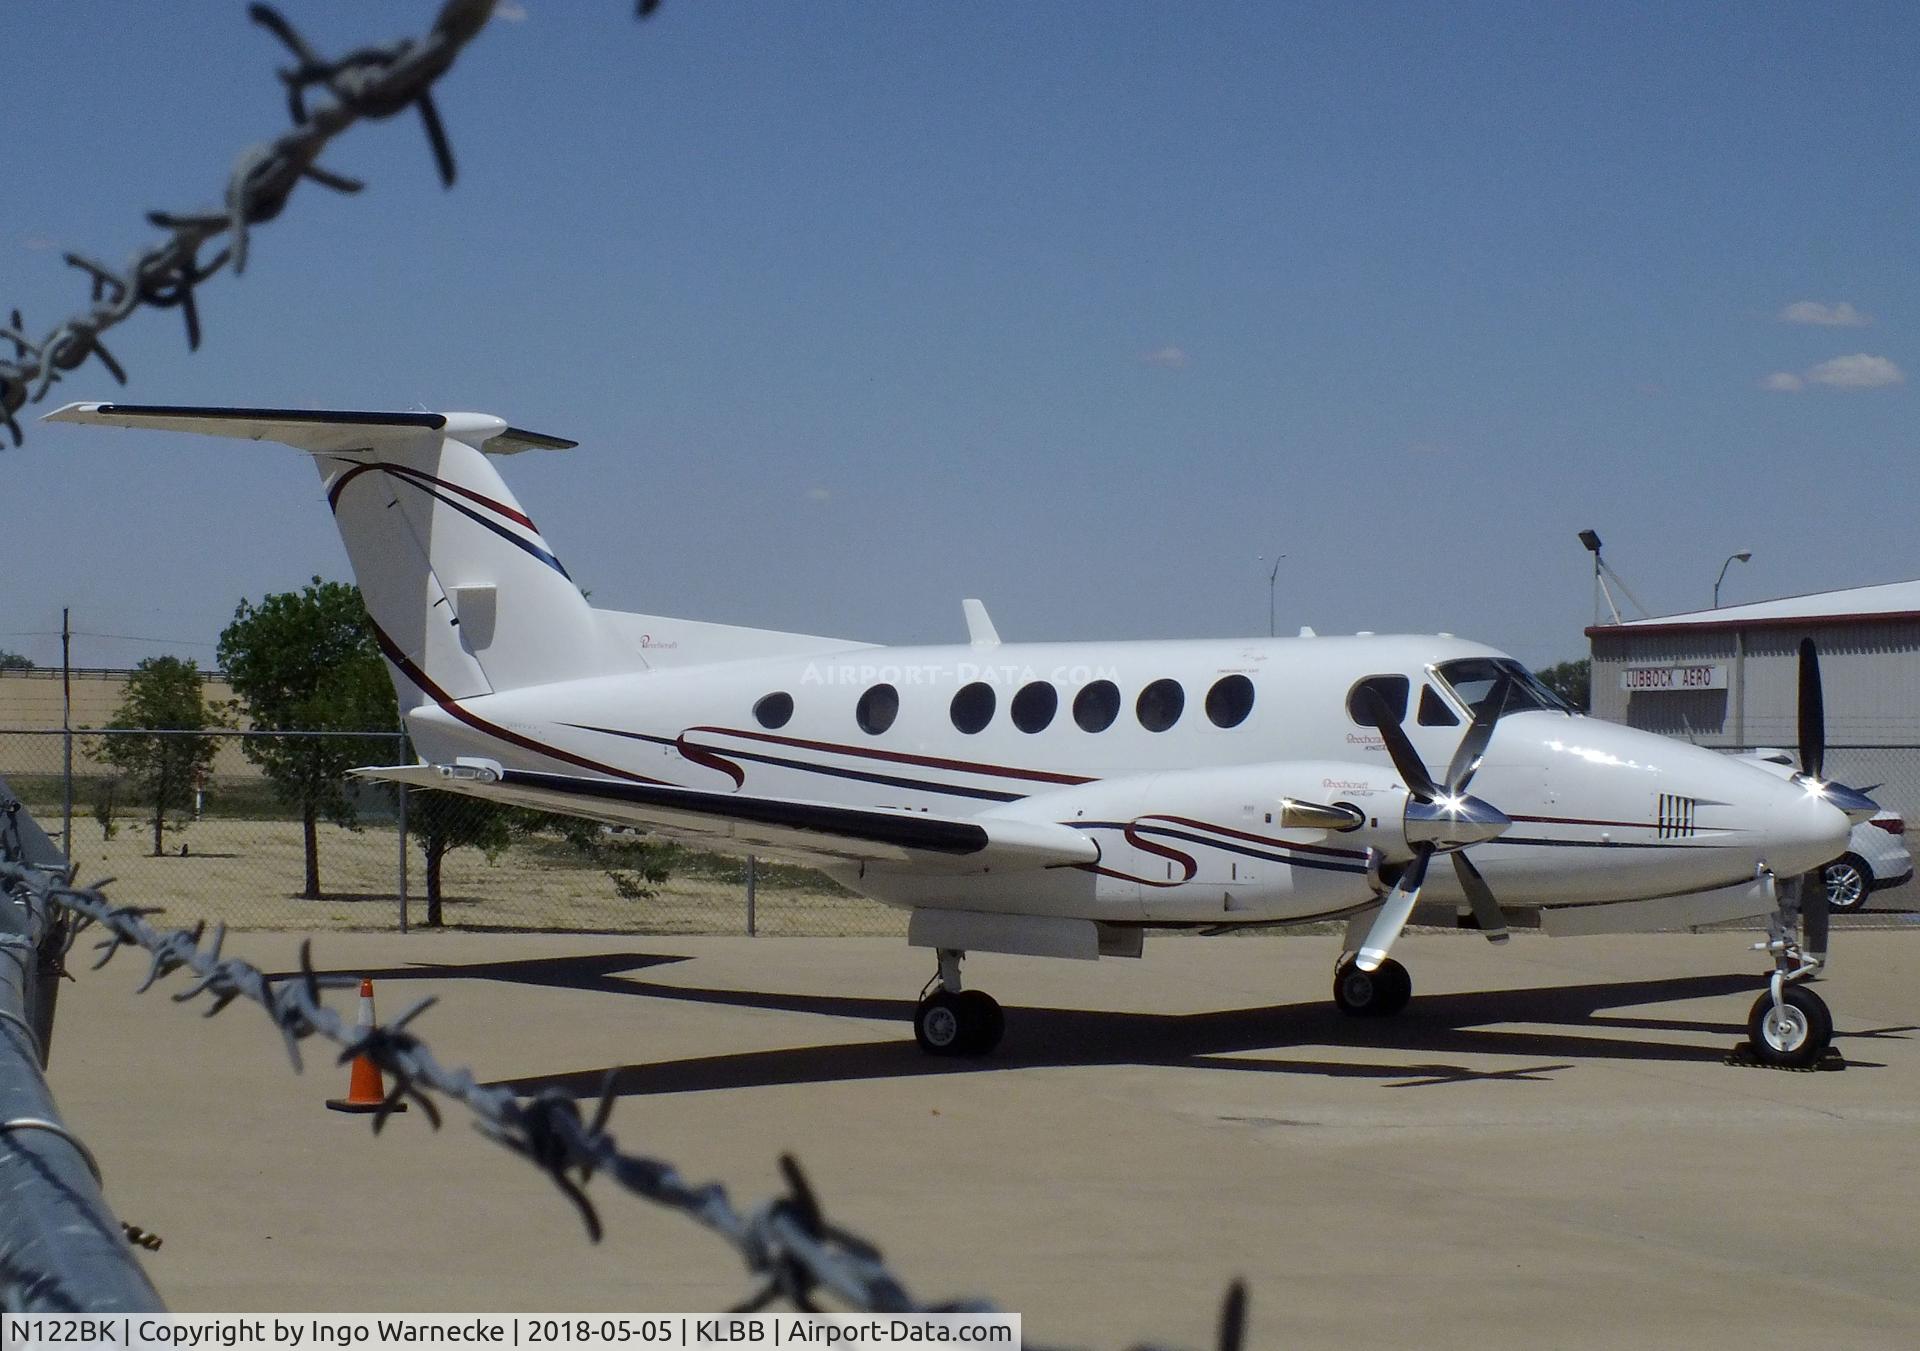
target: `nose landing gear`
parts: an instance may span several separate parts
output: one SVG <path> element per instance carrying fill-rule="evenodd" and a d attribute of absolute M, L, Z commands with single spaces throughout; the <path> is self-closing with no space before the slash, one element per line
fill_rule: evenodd
<path fill-rule="evenodd" d="M 1823 999 L 1805 984 L 1821 971 L 1826 959 L 1824 925 L 1809 924 L 1805 947 L 1800 941 L 1801 909 L 1806 877 L 1794 877 L 1784 882 L 1774 879 L 1779 907 L 1770 920 L 1768 940 L 1753 946 L 1772 955 L 1774 966 L 1767 989 L 1752 1006 L 1748 1020 L 1752 1054 L 1759 1063 L 1779 1068 L 1804 1069 L 1817 1065 L 1828 1052 L 1833 1030 L 1831 1013 Z"/>
<path fill-rule="evenodd" d="M 960 965 L 965 953 L 954 949 L 939 949 L 938 953 L 939 969 L 926 988 L 914 1014 L 915 1041 L 926 1054 L 941 1056 L 982 1056 L 997 1047 L 1004 1032 L 1004 1014 L 996 1000 L 982 991 L 961 989 Z"/>

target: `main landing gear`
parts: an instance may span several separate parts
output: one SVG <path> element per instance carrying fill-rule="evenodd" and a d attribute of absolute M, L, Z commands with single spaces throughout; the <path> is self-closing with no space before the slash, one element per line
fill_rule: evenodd
<path fill-rule="evenodd" d="M 1334 1002 L 1342 1012 L 1355 1017 L 1385 1017 L 1400 1013 L 1410 1000 L 1412 990 L 1410 975 L 1402 964 L 1389 957 L 1372 973 L 1359 970 L 1356 953 L 1342 953 L 1336 964 L 1333 985 Z"/>
<path fill-rule="evenodd" d="M 914 1015 L 915 1040 L 926 1054 L 941 1056 L 982 1056 L 993 1050 L 1002 1038 L 1005 1022 L 1003 1012 L 995 999 L 981 991 L 961 989 L 960 965 L 965 953 L 954 949 L 938 949 L 939 969 L 924 992 Z"/>
<path fill-rule="evenodd" d="M 1763 1064 L 1792 1069 L 1810 1068 L 1821 1061 L 1832 1042 L 1832 1016 L 1824 1000 L 1805 984 L 1822 970 L 1826 957 L 1826 917 L 1809 915 L 1804 948 L 1800 940 L 1802 899 L 1808 878 L 1796 877 L 1783 882 L 1776 880 L 1778 908 L 1770 921 L 1768 939 L 1754 948 L 1768 952 L 1775 961 L 1768 988 L 1749 1010 L 1748 1027 L 1753 1055 Z M 1815 899 L 1816 908 L 1824 902 L 1824 893 Z M 1813 885 L 1824 886 L 1817 875 Z"/>

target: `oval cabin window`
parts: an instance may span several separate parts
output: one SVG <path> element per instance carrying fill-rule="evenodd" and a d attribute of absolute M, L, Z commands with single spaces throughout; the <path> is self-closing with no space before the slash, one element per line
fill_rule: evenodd
<path fill-rule="evenodd" d="M 1035 681 L 1026 685 L 1017 692 L 1012 701 L 1010 709 L 1012 721 L 1021 732 L 1032 734 L 1043 730 L 1054 720 L 1058 707 L 1058 693 L 1053 685 L 1044 681 Z"/>
<path fill-rule="evenodd" d="M 1136 714 L 1141 725 L 1151 732 L 1163 732 L 1169 729 L 1179 720 L 1184 708 L 1184 690 L 1176 680 L 1168 678 L 1154 681 L 1142 690 L 1136 701 Z"/>
<path fill-rule="evenodd" d="M 983 682 L 972 682 L 959 690 L 954 696 L 950 706 L 950 716 L 955 728 L 964 734 L 972 735 L 981 731 L 991 722 L 996 706 L 996 697 L 993 687 Z"/>
<path fill-rule="evenodd" d="M 774 692 L 764 696 L 754 705 L 753 716 L 760 725 L 769 729 L 777 729 L 786 725 L 794 712 L 794 702 L 792 696 L 785 692 Z"/>
<path fill-rule="evenodd" d="M 1250 679 L 1244 675 L 1233 674 L 1221 678 L 1209 689 L 1205 702 L 1206 715 L 1214 725 L 1223 728 L 1235 727 L 1245 721 L 1252 709 L 1255 697 L 1255 689 Z"/>
<path fill-rule="evenodd" d="M 1083 730 L 1090 733 L 1102 732 L 1112 725 L 1118 715 L 1121 701 L 1118 687 L 1111 681 L 1097 680 L 1082 688 L 1074 698 L 1073 711 L 1076 724 Z"/>
<path fill-rule="evenodd" d="M 899 712 L 899 698 L 897 689 L 891 684 L 881 683 L 873 686 L 863 693 L 856 707 L 856 719 L 861 729 L 872 735 L 882 734 L 890 728 Z"/>

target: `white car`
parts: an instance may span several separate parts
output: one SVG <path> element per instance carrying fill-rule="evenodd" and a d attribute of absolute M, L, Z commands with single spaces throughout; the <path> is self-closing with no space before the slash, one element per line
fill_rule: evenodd
<path fill-rule="evenodd" d="M 1846 913 L 1861 911 L 1872 892 L 1901 885 L 1913 878 L 1914 862 L 1904 837 L 1904 820 L 1898 813 L 1884 809 L 1868 821 L 1852 827 L 1848 851 L 1819 870 L 1827 888 L 1831 910 Z M 1791 752 L 1776 748 L 1761 748 L 1735 757 L 1788 777 L 1797 764 Z"/>

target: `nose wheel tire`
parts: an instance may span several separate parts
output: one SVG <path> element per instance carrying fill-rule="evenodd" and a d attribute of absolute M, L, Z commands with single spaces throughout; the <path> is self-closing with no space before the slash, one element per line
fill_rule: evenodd
<path fill-rule="evenodd" d="M 1762 995 L 1753 1006 L 1748 1019 L 1748 1028 L 1754 1055 L 1764 1063 L 1787 1068 L 1804 1068 L 1817 1064 L 1831 1043 L 1833 1029 L 1830 1011 L 1822 997 L 1803 985 L 1792 985 L 1783 990 L 1781 1003 L 1776 1006 L 1770 993 Z"/>
<path fill-rule="evenodd" d="M 1389 958 L 1371 973 L 1360 970 L 1354 956 L 1343 956 L 1336 967 L 1333 988 L 1334 1001 L 1342 1012 L 1355 1017 L 1383 1017 L 1400 1013 L 1410 1000 L 1412 990 L 1410 975 L 1400 963 Z"/>
<path fill-rule="evenodd" d="M 941 989 L 919 1002 L 914 1019 L 915 1040 L 924 1052 L 938 1056 L 984 1056 L 997 1046 L 1004 1032 L 1004 1013 L 996 1001 L 984 992 L 973 990 L 955 993 Z"/>

